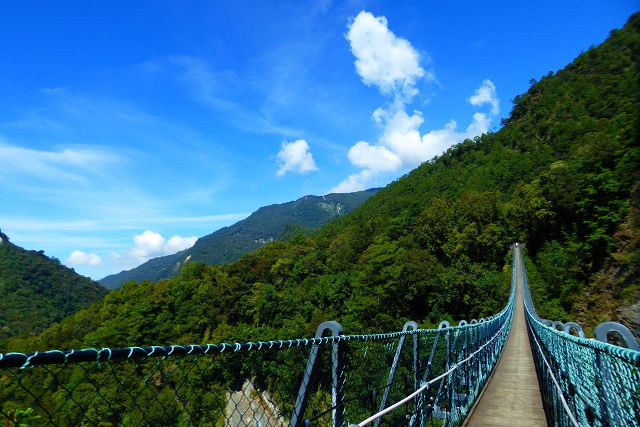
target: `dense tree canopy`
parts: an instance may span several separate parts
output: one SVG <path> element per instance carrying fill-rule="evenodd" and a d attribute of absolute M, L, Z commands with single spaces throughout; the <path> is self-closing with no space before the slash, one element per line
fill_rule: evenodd
<path fill-rule="evenodd" d="M 247 253 L 251 252 L 269 242 L 288 240 L 299 234 L 308 235 L 334 218 L 345 215 L 361 204 L 379 189 L 370 189 L 351 193 L 331 194 L 323 196 L 305 196 L 295 201 L 262 207 L 248 217 L 228 227 L 224 227 L 208 235 L 199 238 L 192 247 L 171 255 L 154 258 L 135 268 L 102 278 L 98 282 L 109 289 L 116 289 L 129 280 L 141 281 L 146 280 L 156 281 L 177 275 L 186 260 L 208 264 L 220 264 L 234 262 Z"/>
<path fill-rule="evenodd" d="M 88 278 L 78 275 L 72 270 L 60 264 L 58 260 L 49 258 L 41 251 L 27 251 L 11 243 L 6 235 L 0 232 L 0 352 L 3 348 L 3 341 L 10 337 L 36 335 L 53 323 L 58 322 L 67 316 L 100 300 L 108 291 Z"/>
<path fill-rule="evenodd" d="M 13 342 L 22 349 L 33 348 L 184 343 L 308 336 L 322 320 L 340 320 L 348 333 L 398 329 L 407 318 L 429 326 L 443 318 L 462 319 L 494 314 L 505 303 L 509 279 L 504 266 L 509 244 L 519 240 L 527 243 L 531 280 L 542 315 L 563 320 L 573 317 L 590 322 L 617 315 L 613 305 L 594 305 L 592 290 L 624 307 L 638 301 L 638 186 L 640 157 L 638 101 L 639 97 L 640 15 L 634 15 L 623 30 L 614 31 L 604 44 L 587 50 L 565 69 L 546 75 L 514 100 L 513 111 L 500 130 L 459 144 L 386 187 L 347 216 L 332 223 L 310 236 L 299 236 L 287 242 L 273 242 L 229 265 L 215 266 L 187 263 L 178 277 L 157 282 L 130 283 L 106 296 L 103 302 L 76 313 L 29 342 Z M 627 246 L 624 256 L 617 255 L 622 242 L 636 242 Z M 622 268 L 636 273 L 616 276 Z"/>
<path fill-rule="evenodd" d="M 177 277 L 157 281 L 130 282 L 106 295 L 103 300 L 50 326 L 35 338 L 10 338 L 4 345 L 14 351 L 89 347 L 246 341 L 312 336 L 319 322 L 335 318 L 348 333 L 398 330 L 408 318 L 430 327 L 443 318 L 456 319 L 493 315 L 506 301 L 509 286 L 508 249 L 512 241 L 526 242 L 529 278 L 539 312 L 549 319 L 586 321 L 587 328 L 608 317 L 626 322 L 638 334 L 640 251 L 640 115 L 638 109 L 640 73 L 640 14 L 635 14 L 623 30 L 613 31 L 606 43 L 585 52 L 564 69 L 543 77 L 514 101 L 513 111 L 500 130 L 459 144 L 378 192 L 352 213 L 309 235 L 298 235 L 285 242 L 273 242 L 227 266 L 187 262 Z M 102 399 L 89 401 L 86 411 L 101 415 L 102 424 L 180 424 L 182 413 L 171 389 L 187 389 L 210 418 L 223 418 L 228 390 L 239 390 L 246 379 L 257 380 L 257 389 L 269 392 L 283 413 L 290 413 L 299 378 L 292 377 L 307 355 L 278 353 L 274 358 L 211 358 L 172 385 L 161 377 L 180 363 L 170 359 L 150 377 L 140 376 L 140 365 L 121 364 L 116 378 L 113 368 L 96 371 Z M 15 387 L 6 406 L 12 413 L 26 418 L 37 400 L 60 420 L 78 420 L 85 406 L 66 404 L 67 393 L 82 402 L 95 394 L 95 387 L 83 382 L 88 368 L 70 365 L 61 371 L 52 383 L 46 371 L 26 377 L 20 386 L 36 391 L 46 382 L 46 400 Z M 30 297 L 46 293 L 49 270 L 43 256 L 30 255 L 30 265 L 20 265 L 17 251 L 1 259 L 0 292 L 15 286 L 29 290 L 15 274 L 5 281 L 7 269 L 19 268 L 41 278 L 42 287 L 21 299 L 8 300 L 29 315 L 47 310 Z M 326 408 L 331 394 L 318 392 L 311 399 L 310 407 Z M 158 404 L 144 414 L 135 408 L 135 401 L 155 399 Z M 64 296 L 52 295 L 52 304 L 71 308 Z M 9 376 L 0 377 L 0 385 L 10 386 Z M 5 315 L 13 311 L 0 310 L 0 323 Z M 12 246 L 1 244 L 0 255 Z M 153 378 L 154 387 L 146 387 L 148 378 Z"/>

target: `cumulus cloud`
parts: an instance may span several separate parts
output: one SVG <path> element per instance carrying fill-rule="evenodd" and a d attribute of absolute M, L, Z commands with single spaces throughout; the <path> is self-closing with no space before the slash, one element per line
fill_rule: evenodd
<path fill-rule="evenodd" d="M 134 246 L 131 250 L 131 254 L 138 258 L 143 259 L 161 255 L 164 253 L 165 238 L 158 233 L 146 229 L 142 234 L 135 234 L 133 238 L 134 242 Z"/>
<path fill-rule="evenodd" d="M 456 121 L 452 120 L 447 123 L 444 128 L 430 131 L 422 137 L 423 146 L 427 147 L 424 160 L 430 159 L 440 154 L 453 145 L 467 139 L 471 139 L 488 131 L 491 120 L 488 116 L 482 113 L 475 113 L 471 122 L 464 131 L 458 131 Z"/>
<path fill-rule="evenodd" d="M 134 242 L 134 246 L 129 253 L 137 258 L 145 260 L 151 258 L 159 256 L 172 254 L 190 247 L 194 245 L 197 239 L 195 236 L 190 237 L 172 236 L 168 241 L 160 234 L 153 231 L 147 230 L 140 234 L 135 234 L 133 238 Z"/>
<path fill-rule="evenodd" d="M 133 239 L 134 246 L 125 254 L 119 253 L 112 253 L 111 256 L 115 262 L 125 267 L 130 268 L 138 265 L 152 258 L 172 254 L 189 248 L 193 246 L 197 240 L 196 236 L 186 237 L 175 235 L 167 240 L 159 233 L 149 230 L 147 230 L 140 234 L 134 234 Z"/>
<path fill-rule="evenodd" d="M 66 262 L 70 265 L 75 266 L 85 265 L 92 266 L 98 266 L 102 264 L 102 260 L 101 257 L 94 253 L 86 253 L 82 251 L 78 250 L 74 250 L 70 255 Z"/>
<path fill-rule="evenodd" d="M 380 138 L 379 144 L 386 147 L 398 156 L 401 160 L 400 164 L 393 170 L 396 170 L 408 166 L 414 166 L 420 163 L 421 159 L 425 159 L 429 150 L 422 142 L 419 129 L 424 121 L 422 114 L 417 111 L 410 115 L 402 108 L 393 108 L 388 111 L 384 111 L 381 115 L 381 119 L 383 126 L 383 132 Z"/>
<path fill-rule="evenodd" d="M 491 114 L 495 115 L 499 114 L 499 100 L 496 92 L 496 88 L 492 81 L 488 79 L 485 79 L 480 86 L 469 99 L 470 104 L 477 106 L 481 106 L 485 104 L 491 104 Z"/>
<path fill-rule="evenodd" d="M 341 182 L 330 190 L 329 189 L 329 193 L 345 193 L 359 191 L 367 189 L 369 183 L 373 177 L 373 172 L 367 169 L 365 169 L 357 173 L 353 174 Z"/>
<path fill-rule="evenodd" d="M 421 67 L 418 53 L 409 42 L 394 35 L 388 28 L 386 17 L 376 17 L 362 10 L 349 26 L 348 39 L 355 58 L 356 69 L 364 84 L 376 86 L 383 95 L 391 97 L 390 106 L 377 108 L 372 115 L 372 120 L 382 128 L 381 134 L 376 144 L 360 140 L 349 149 L 348 156 L 350 162 L 362 170 L 351 175 L 330 190 L 332 192 L 346 192 L 366 189 L 377 176 L 399 171 L 405 171 L 435 157 L 453 145 L 469 138 L 473 138 L 489 130 L 492 117 L 499 113 L 499 102 L 495 85 L 486 78 L 467 100 L 472 106 L 479 107 L 487 104 L 491 106 L 491 115 L 480 112 L 474 113 L 468 126 L 460 131 L 455 120 L 450 120 L 443 128 L 431 130 L 422 135 L 420 128 L 425 121 L 421 111 L 406 112 L 406 105 L 418 92 L 416 85 L 419 79 L 434 77 Z"/>
<path fill-rule="evenodd" d="M 366 85 L 378 87 L 381 92 L 386 95 L 392 93 L 410 98 L 418 92 L 415 86 L 417 80 L 425 76 L 430 76 L 420 65 L 420 55 L 407 40 L 398 37 L 388 29 L 387 19 L 383 16 L 377 17 L 366 11 L 361 11 L 349 25 L 346 37 L 350 44 L 351 50 L 356 59 L 355 64 L 356 70 Z"/>
<path fill-rule="evenodd" d="M 490 117 L 485 114 L 477 112 L 473 116 L 471 123 L 463 130 L 458 130 L 458 125 L 455 120 L 449 121 L 443 128 L 432 130 L 421 136 L 419 128 L 422 123 L 422 116 L 417 112 L 410 116 L 401 110 L 393 114 L 382 135 L 379 144 L 373 145 L 365 141 L 358 142 L 349 150 L 348 157 L 352 164 L 364 169 L 360 172 L 351 175 L 329 191 L 337 193 L 358 191 L 367 189 L 375 177 L 383 173 L 392 172 L 417 166 L 423 162 L 429 160 L 445 151 L 451 146 L 468 138 L 472 138 L 488 131 L 491 121 Z"/>
<path fill-rule="evenodd" d="M 349 150 L 348 155 L 349 160 L 355 165 L 370 170 L 383 171 L 387 170 L 391 171 L 396 169 L 401 166 L 402 160 L 394 153 L 385 147 L 380 145 L 374 146 L 365 141 L 361 141 L 357 143 Z"/>
<path fill-rule="evenodd" d="M 166 242 L 165 247 L 165 251 L 168 253 L 173 253 L 181 251 L 189 248 L 193 246 L 196 242 L 197 238 L 193 236 L 191 237 L 183 237 L 174 235 Z"/>
<path fill-rule="evenodd" d="M 277 155 L 277 160 L 279 164 L 279 168 L 277 172 L 277 176 L 283 176 L 288 172 L 303 174 L 309 172 L 318 170 L 311 153 L 307 141 L 301 139 L 290 143 L 286 142 L 283 143 L 281 149 Z"/>

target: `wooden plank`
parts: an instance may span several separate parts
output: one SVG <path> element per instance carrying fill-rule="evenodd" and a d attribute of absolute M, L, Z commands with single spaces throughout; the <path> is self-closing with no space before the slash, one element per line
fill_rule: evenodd
<path fill-rule="evenodd" d="M 528 338 L 522 296 L 522 285 L 520 275 L 516 275 L 517 280 L 516 289 L 516 300 L 513 323 L 503 354 L 490 381 L 466 424 L 471 427 L 482 426 L 546 426 L 547 422 L 543 407 L 532 354 Z M 519 254 L 516 255 L 519 270 Z"/>

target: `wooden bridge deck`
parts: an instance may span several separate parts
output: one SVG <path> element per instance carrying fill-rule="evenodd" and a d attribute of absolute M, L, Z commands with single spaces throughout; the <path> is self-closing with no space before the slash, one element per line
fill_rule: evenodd
<path fill-rule="evenodd" d="M 503 354 L 489 383 L 472 413 L 468 419 L 466 426 L 547 426 L 547 421 L 544 411 L 532 354 L 530 347 L 523 305 L 521 276 L 517 274 L 516 300 L 513 323 Z M 520 258 L 516 256 L 518 264 Z"/>

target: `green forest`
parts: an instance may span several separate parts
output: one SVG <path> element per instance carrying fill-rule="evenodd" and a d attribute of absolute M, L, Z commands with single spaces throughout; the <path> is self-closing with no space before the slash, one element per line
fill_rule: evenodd
<path fill-rule="evenodd" d="M 198 239 L 193 247 L 171 255 L 154 258 L 135 268 L 102 278 L 98 282 L 109 289 L 116 289 L 129 280 L 141 281 L 146 280 L 155 281 L 177 275 L 186 259 L 207 264 L 223 264 L 235 261 L 244 255 L 257 249 L 268 242 L 276 240 L 288 240 L 298 234 L 309 234 L 336 217 L 345 215 L 361 204 L 378 190 L 376 189 L 357 192 L 322 196 L 305 196 L 295 201 L 262 207 L 248 217 L 228 227 L 224 227 Z"/>
<path fill-rule="evenodd" d="M 581 322 L 587 331 L 603 320 L 618 320 L 638 334 L 640 254 L 640 13 L 632 16 L 624 29 L 614 30 L 603 44 L 586 50 L 565 68 L 532 81 L 527 92 L 514 98 L 512 112 L 498 131 L 464 141 L 377 192 L 349 214 L 336 219 L 314 232 L 291 233 L 289 240 L 270 243 L 228 265 L 187 262 L 177 276 L 158 281 L 126 282 L 122 288 L 107 293 L 99 287 L 84 294 L 88 298 L 78 304 L 76 292 L 61 292 L 73 271 L 48 268 L 57 261 L 22 250 L 4 240 L 0 247 L 0 290 L 23 285 L 25 275 L 36 274 L 41 284 L 20 297 L 0 298 L 0 304 L 12 303 L 26 319 L 41 319 L 31 325 L 1 318 L 4 335 L 0 351 L 20 351 L 231 342 L 310 337 L 322 321 L 338 320 L 347 334 L 396 331 L 409 319 L 428 329 L 444 319 L 453 321 L 490 316 L 506 304 L 510 282 L 510 245 L 517 240 L 525 244 L 530 285 L 539 314 L 549 319 Z M 204 425 L 222 425 L 231 394 L 246 389 L 246 380 L 257 383 L 253 397 L 268 392 L 281 414 L 290 414 L 309 347 L 288 350 L 253 352 L 249 358 L 238 357 L 231 351 L 211 357 L 162 357 L 121 362 L 50 365 L 32 369 L 7 370 L 0 375 L 1 408 L 9 425 L 41 423 L 115 425 L 184 425 L 190 423 L 187 413 L 207 419 Z M 350 352 L 351 364 L 367 368 L 350 372 L 349 384 L 362 384 L 371 389 L 373 375 L 380 379 L 396 343 L 378 341 Z M 310 399 L 308 412 L 318 413 L 331 405 L 331 394 L 320 388 Z M 353 420 L 372 412 L 367 402 L 358 402 Z M 43 307 L 29 303 L 49 294 L 52 301 Z M 3 305 L 0 316 L 17 316 Z M 408 394 L 401 386 L 392 400 Z M 449 351 L 441 349 L 437 357 L 444 360 Z"/>
<path fill-rule="evenodd" d="M 508 289 L 507 254 L 512 241 L 526 242 L 533 293 L 542 316 L 563 321 L 571 319 L 585 324 L 587 330 L 602 320 L 620 320 L 639 332 L 624 314 L 640 299 L 638 231 L 640 154 L 639 73 L 640 45 L 640 14 L 634 14 L 623 29 L 612 31 L 607 41 L 584 52 L 563 69 L 531 81 L 529 91 L 514 98 L 512 111 L 499 130 L 461 143 L 384 188 L 351 213 L 308 235 L 298 235 L 285 242 L 274 242 L 227 265 L 186 264 L 178 276 L 157 282 L 129 282 L 93 305 L 51 326 L 36 337 L 11 340 L 7 348 L 17 351 L 65 348 L 235 341 L 312 336 L 319 322 L 337 319 L 348 333 L 397 330 L 409 318 L 427 327 L 443 319 L 457 320 L 492 315 L 505 304 Z"/>
<path fill-rule="evenodd" d="M 27 251 L 11 243 L 8 236 L 0 231 L 0 351 L 4 350 L 3 341 L 9 337 L 37 335 L 49 326 L 103 298 L 108 291 L 88 278 L 78 275 L 72 270 L 64 266 L 56 259 L 49 258 L 41 251 Z"/>

